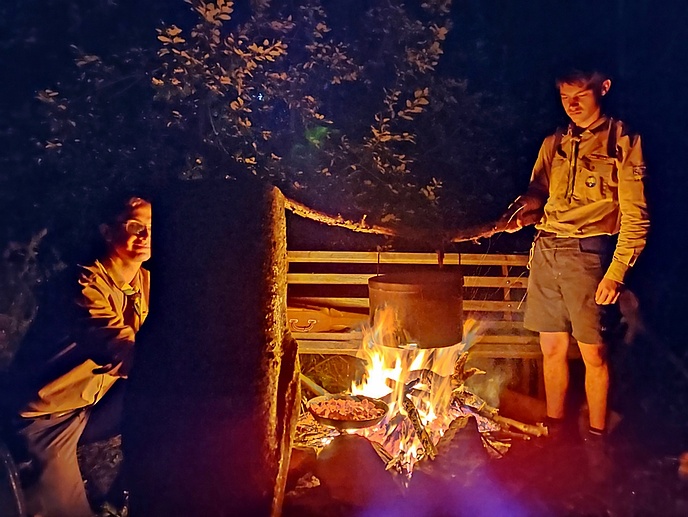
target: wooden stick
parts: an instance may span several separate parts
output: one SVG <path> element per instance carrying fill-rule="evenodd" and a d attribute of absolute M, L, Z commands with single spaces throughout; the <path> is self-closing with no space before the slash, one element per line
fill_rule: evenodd
<path fill-rule="evenodd" d="M 506 231 L 511 219 L 512 218 L 503 217 L 498 220 L 481 225 L 475 226 L 460 230 L 451 230 L 446 233 L 445 242 L 454 242 L 476 241 L 482 238 L 491 238 L 494 234 Z M 528 226 L 537 223 L 540 219 L 542 214 L 538 212 L 530 212 L 523 215 L 523 226 Z"/>
<path fill-rule="evenodd" d="M 524 423 L 505 417 L 499 415 L 497 408 L 490 406 L 481 398 L 469 391 L 464 388 L 454 389 L 453 393 L 459 403 L 470 408 L 475 412 L 484 417 L 490 419 L 503 427 L 511 427 L 524 433 L 539 437 L 548 435 L 548 429 L 542 424 L 533 425 Z"/>
<path fill-rule="evenodd" d="M 526 424 L 497 414 L 491 417 L 493 421 L 503 426 L 512 427 L 524 433 L 539 437 L 548 435 L 548 428 L 541 424 L 534 425 Z"/>
<path fill-rule="evenodd" d="M 451 243 L 471 241 L 476 241 L 482 238 L 488 238 L 505 230 L 510 220 L 504 218 L 484 224 L 461 229 L 456 229 L 441 231 L 404 227 L 393 228 L 367 224 L 365 214 L 360 221 L 347 220 L 339 214 L 335 216 L 326 213 L 309 207 L 299 202 L 289 198 L 285 198 L 285 207 L 296 215 L 331 226 L 342 227 L 356 232 L 399 237 L 411 240 L 420 241 L 431 244 L 436 247 L 444 243 Z M 526 221 L 526 225 L 536 223 L 532 221 Z"/>
<path fill-rule="evenodd" d="M 336 217 L 311 208 L 301 203 L 285 197 L 285 207 L 296 215 L 331 226 L 343 227 L 355 232 L 368 233 L 391 236 L 398 236 L 399 232 L 390 228 L 373 225 L 371 226 L 366 223 L 366 215 L 358 222 L 345 219 L 339 214 Z"/>

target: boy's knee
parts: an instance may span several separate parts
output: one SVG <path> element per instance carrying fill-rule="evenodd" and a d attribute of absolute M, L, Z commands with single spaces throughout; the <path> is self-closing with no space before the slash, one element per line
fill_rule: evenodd
<path fill-rule="evenodd" d="M 583 346 L 579 345 L 584 363 L 587 367 L 598 368 L 606 366 L 607 364 L 605 349 L 603 346 L 597 346 L 591 345 Z"/>
<path fill-rule="evenodd" d="M 552 333 L 540 333 L 540 346 L 544 360 L 566 360 L 568 352 L 569 339 L 568 334 Z"/>

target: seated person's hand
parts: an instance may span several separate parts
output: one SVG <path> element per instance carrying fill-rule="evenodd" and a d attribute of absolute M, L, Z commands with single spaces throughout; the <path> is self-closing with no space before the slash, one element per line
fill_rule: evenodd
<path fill-rule="evenodd" d="M 107 363 L 93 370 L 93 374 L 107 374 L 118 377 L 128 377 L 133 361 L 133 344 L 126 344 L 125 342 L 124 346 L 120 345 L 117 350 L 111 352 Z"/>

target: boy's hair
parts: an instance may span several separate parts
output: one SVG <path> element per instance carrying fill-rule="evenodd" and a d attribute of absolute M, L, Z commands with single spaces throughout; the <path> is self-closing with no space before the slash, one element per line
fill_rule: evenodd
<path fill-rule="evenodd" d="M 112 199 L 104 205 L 101 211 L 101 215 L 100 222 L 108 225 L 124 221 L 132 211 L 143 204 L 150 203 L 149 197 L 136 192 L 129 191 L 112 196 Z"/>
<path fill-rule="evenodd" d="M 570 68 L 558 74 L 555 81 L 556 87 L 559 88 L 564 84 L 574 84 L 592 88 L 592 89 L 597 90 L 606 79 L 611 79 L 610 75 L 598 69 L 594 68 L 587 69 L 585 68 Z"/>

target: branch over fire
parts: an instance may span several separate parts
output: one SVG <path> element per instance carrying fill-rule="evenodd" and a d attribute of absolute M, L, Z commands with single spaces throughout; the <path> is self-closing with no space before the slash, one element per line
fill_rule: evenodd
<path fill-rule="evenodd" d="M 474 226 L 464 229 L 449 230 L 442 232 L 405 227 L 392 228 L 378 225 L 368 225 L 365 214 L 360 221 L 347 220 L 339 214 L 334 216 L 307 206 L 290 198 L 286 198 L 286 209 L 299 216 L 331 226 L 341 227 L 356 232 L 405 238 L 405 239 L 430 243 L 435 246 L 439 243 L 453 243 L 471 241 L 476 241 L 482 238 L 489 238 L 496 234 L 506 230 L 508 220 L 502 219 L 481 225 Z"/>
<path fill-rule="evenodd" d="M 285 207 L 296 215 L 328 225 L 346 228 L 355 232 L 392 236 L 398 236 L 399 232 L 390 228 L 375 225 L 369 226 L 366 222 L 366 215 L 358 222 L 345 219 L 339 214 L 336 217 L 311 208 L 294 200 L 285 197 L 286 202 Z"/>
<path fill-rule="evenodd" d="M 451 230 L 445 233 L 445 242 L 455 242 L 476 241 L 481 238 L 489 238 L 498 233 L 506 231 L 508 226 L 511 221 L 511 217 L 502 217 L 496 221 L 467 228 L 463 230 Z M 531 212 L 530 215 L 524 213 L 523 220 L 523 226 L 528 226 L 537 223 L 542 215 L 537 212 Z"/>

